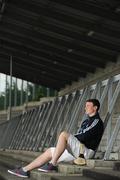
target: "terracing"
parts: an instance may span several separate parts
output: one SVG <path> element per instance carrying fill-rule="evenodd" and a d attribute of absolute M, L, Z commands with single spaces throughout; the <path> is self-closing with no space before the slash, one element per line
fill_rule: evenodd
<path fill-rule="evenodd" d="M 12 177 L 9 174 L 9 176 L 5 173 L 2 174 L 2 172 L 6 172 L 8 167 L 12 167 L 16 164 L 20 164 L 31 160 L 45 149 L 50 146 L 55 146 L 56 142 L 56 136 L 63 130 L 67 130 L 68 132 L 75 133 L 83 119 L 84 106 L 85 100 L 91 97 L 94 97 L 99 99 L 101 103 L 100 113 L 105 125 L 105 131 L 97 152 L 94 160 L 87 160 L 87 167 L 81 167 L 71 164 L 70 165 L 62 164 L 59 165 L 59 170 L 60 174 L 56 174 L 48 175 L 39 173 L 36 171 L 32 171 L 33 178 L 40 179 L 48 178 L 57 179 L 66 178 L 66 175 L 69 179 L 74 178 L 78 179 L 80 175 L 81 178 L 88 176 L 94 178 L 99 179 L 99 174 L 104 177 L 119 179 L 119 171 L 113 171 L 113 169 L 119 170 L 120 152 L 119 140 L 120 138 L 119 130 L 120 126 L 119 108 L 120 86 L 120 75 L 117 75 L 103 81 L 99 81 L 92 85 L 63 96 L 54 98 L 48 102 L 44 102 L 37 107 L 26 111 L 18 116 L 18 117 L 0 124 L 0 132 L 1 140 L 0 144 L 1 152 L 1 176 L 7 179 Z M 24 152 L 28 154 L 26 156 Z M 113 174 L 115 175 L 113 178 Z"/>

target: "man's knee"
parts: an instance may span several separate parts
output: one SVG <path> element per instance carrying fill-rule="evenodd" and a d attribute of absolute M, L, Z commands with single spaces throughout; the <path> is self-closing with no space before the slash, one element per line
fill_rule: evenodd
<path fill-rule="evenodd" d="M 50 159 L 51 158 L 52 158 L 53 149 L 56 149 L 52 147 L 51 147 L 47 149 L 46 148 L 46 152 Z"/>
<path fill-rule="evenodd" d="M 61 132 L 59 137 L 63 137 L 67 140 L 70 134 L 68 132 L 64 131 L 62 132 Z"/>

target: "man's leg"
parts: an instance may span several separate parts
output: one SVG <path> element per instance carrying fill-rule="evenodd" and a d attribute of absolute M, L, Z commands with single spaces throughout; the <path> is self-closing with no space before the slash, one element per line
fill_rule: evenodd
<path fill-rule="evenodd" d="M 65 150 L 67 147 L 67 142 L 70 134 L 64 131 L 60 134 L 60 135 L 58 139 L 58 140 L 53 156 L 51 162 L 53 165 L 57 165 L 56 164 L 59 158 Z"/>
<path fill-rule="evenodd" d="M 71 153 L 70 154 L 66 148 L 65 150 L 60 157 L 57 162 L 57 163 L 64 162 L 73 162 L 75 158 Z M 55 147 L 51 147 L 51 148 L 52 158 L 55 150 Z M 51 161 L 50 162 L 51 164 Z"/>
<path fill-rule="evenodd" d="M 56 165 L 57 162 L 59 158 L 66 148 L 67 146 L 67 142 L 69 135 L 67 132 L 62 132 L 59 137 L 58 140 L 53 156 L 52 158 L 52 155 L 50 147 L 49 149 L 48 149 L 42 154 L 29 164 L 23 168 L 24 170 L 29 171 L 38 167 L 41 166 L 47 162 L 49 162 L 51 159 L 51 163 L 54 165 Z"/>
<path fill-rule="evenodd" d="M 69 134 L 65 132 L 62 132 L 59 137 L 58 140 L 57 147 L 56 145 L 55 151 L 53 157 L 52 156 L 51 148 L 50 148 L 47 150 L 33 161 L 29 164 L 26 166 L 22 168 L 12 170 L 8 170 L 8 172 L 17 176 L 22 177 L 27 177 L 29 176 L 28 172 L 32 170 L 45 164 L 46 165 L 38 169 L 45 172 L 53 171 L 53 170 L 57 171 L 57 167 L 55 166 L 59 158 L 65 150 L 67 146 L 67 142 L 68 140 Z M 49 163 L 48 165 L 44 163 L 46 163 L 50 161 L 51 159 L 51 164 Z"/>
<path fill-rule="evenodd" d="M 80 148 L 79 146 L 80 150 L 80 154 L 79 157 L 74 160 L 74 163 L 78 165 L 86 165 L 86 161 L 84 155 L 85 148 L 84 144 L 80 143 Z"/>
<path fill-rule="evenodd" d="M 31 170 L 43 165 L 44 164 L 49 161 L 51 160 L 52 156 L 51 149 L 50 148 L 48 149 L 43 153 L 39 156 L 33 161 L 31 163 L 24 167 L 22 168 L 26 171 L 31 171 Z"/>
<path fill-rule="evenodd" d="M 30 175 L 30 170 L 31 170 L 38 167 L 43 165 L 45 163 L 51 160 L 52 156 L 51 150 L 50 148 L 48 149 L 42 154 L 29 164 L 27 166 L 19 168 L 8 170 L 9 173 L 20 177 L 29 177 Z"/>

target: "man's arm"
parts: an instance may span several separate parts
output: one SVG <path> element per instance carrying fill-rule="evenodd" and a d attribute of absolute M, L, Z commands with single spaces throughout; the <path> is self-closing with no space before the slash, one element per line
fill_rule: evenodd
<path fill-rule="evenodd" d="M 88 127 L 82 130 L 80 133 L 76 134 L 75 135 L 76 138 L 80 140 L 81 143 L 85 143 L 85 142 L 90 140 L 94 137 L 97 132 L 98 134 L 99 126 L 99 119 L 95 119 L 92 124 Z"/>

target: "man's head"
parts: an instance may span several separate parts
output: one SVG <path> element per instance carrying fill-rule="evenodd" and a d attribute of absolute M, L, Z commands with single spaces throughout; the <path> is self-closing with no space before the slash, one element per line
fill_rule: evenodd
<path fill-rule="evenodd" d="M 100 104 L 98 100 L 96 99 L 88 99 L 86 102 L 85 108 L 86 114 L 89 114 L 87 115 L 91 116 L 95 115 L 98 110 L 99 110 L 100 106 Z"/>

